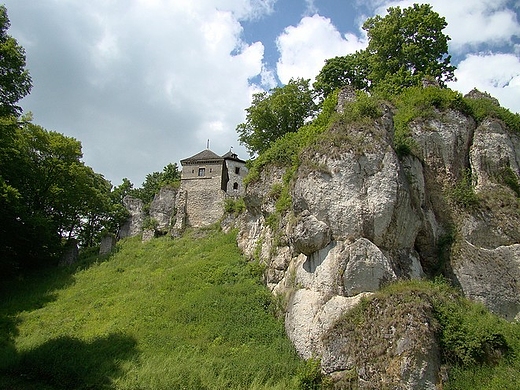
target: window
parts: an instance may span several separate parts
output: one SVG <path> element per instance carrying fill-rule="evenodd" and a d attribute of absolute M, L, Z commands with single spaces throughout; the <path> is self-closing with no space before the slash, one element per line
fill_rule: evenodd
<path fill-rule="evenodd" d="M 199 168 L 198 172 L 198 176 L 200 177 L 205 176 L 205 168 Z"/>
<path fill-rule="evenodd" d="M 233 190 L 238 191 L 239 186 L 237 182 L 236 181 L 233 185 Z"/>
<path fill-rule="evenodd" d="M 235 174 L 238 174 L 236 175 L 240 174 L 240 167 L 235 167 Z"/>

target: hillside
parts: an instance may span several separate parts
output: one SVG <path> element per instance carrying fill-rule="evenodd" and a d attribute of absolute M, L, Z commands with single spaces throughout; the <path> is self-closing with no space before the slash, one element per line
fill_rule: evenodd
<path fill-rule="evenodd" d="M 192 233 L 175 240 L 164 237 L 144 244 L 135 238 L 118 243 L 117 253 L 105 258 L 87 257 L 76 267 L 34 276 L 2 286 L 0 309 L 0 389 L 191 389 L 296 388 L 305 371 L 305 363 L 299 359 L 284 333 L 283 324 L 274 314 L 276 307 L 269 292 L 260 282 L 258 269 L 245 263 L 237 248 L 234 233 L 226 234 L 211 229 Z"/>

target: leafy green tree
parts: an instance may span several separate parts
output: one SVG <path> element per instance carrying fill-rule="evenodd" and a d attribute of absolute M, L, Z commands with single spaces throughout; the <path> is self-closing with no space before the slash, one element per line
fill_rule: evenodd
<path fill-rule="evenodd" d="M 167 186 L 177 186 L 180 181 L 181 174 L 176 163 L 171 163 L 164 167 L 162 172 L 154 172 L 147 175 L 141 187 L 130 192 L 132 195 L 142 200 L 144 204 L 149 204 L 162 187 Z"/>
<path fill-rule="evenodd" d="M 455 67 L 450 64 L 451 57 L 448 53 L 448 42 L 450 38 L 441 31 L 447 26 L 445 18 L 434 12 L 429 4 L 414 4 L 413 6 L 403 9 L 396 7 L 389 8 L 386 16 L 382 17 L 378 15 L 369 19 L 364 23 L 363 28 L 367 33 L 369 41 L 367 52 L 369 71 L 369 80 L 376 85 L 392 92 L 396 89 L 420 84 L 425 77 L 430 77 L 434 79 L 443 87 L 446 81 L 453 80 Z"/>
<path fill-rule="evenodd" d="M 108 218 L 107 218 L 103 227 L 104 231 L 99 232 L 103 234 L 106 232 L 118 234 L 123 224 L 127 221 L 130 214 L 124 205 L 123 200 L 125 196 L 131 194 L 133 190 L 133 185 L 128 178 L 123 178 L 122 183 L 112 189 L 109 195 L 110 199 L 110 210 Z"/>
<path fill-rule="evenodd" d="M 288 84 L 282 87 L 275 87 L 268 92 L 254 93 L 252 104 L 246 111 L 246 121 L 236 126 L 240 142 L 247 148 L 250 153 L 260 153 L 266 150 L 272 142 L 285 134 L 297 131 L 307 120 L 315 115 L 317 111 L 317 107 L 314 101 L 314 93 L 309 85 L 310 80 L 300 79 L 291 79 Z"/>
<path fill-rule="evenodd" d="M 25 51 L 17 42 L 14 38 L 6 33 L 10 26 L 10 23 L 5 6 L 0 5 L 0 115 L 16 114 L 17 115 L 21 113 L 21 108 L 15 104 L 24 97 L 29 94 L 32 86 L 31 79 L 28 70 L 25 69 L 26 65 Z"/>
<path fill-rule="evenodd" d="M 319 73 L 313 86 L 321 99 L 323 99 L 339 88 L 346 85 L 350 85 L 354 88 L 360 90 L 367 90 L 369 85 L 367 60 L 365 51 L 359 51 L 351 55 L 334 57 L 326 60 L 324 66 Z"/>
<path fill-rule="evenodd" d="M 3 196 L 0 201 L 2 212 L 0 219 L 2 228 L 0 240 L 2 254 L 9 260 L 1 265 L 12 269 L 13 267 L 32 268 L 40 264 L 46 264 L 61 251 L 63 239 L 79 238 L 83 245 L 91 245 L 96 241 L 98 233 L 111 216 L 110 183 L 82 162 L 81 143 L 73 138 L 54 132 L 46 130 L 39 126 L 27 122 L 19 125 L 15 134 L 12 152 L 9 157 L 3 161 L 5 169 L 2 173 Z"/>
<path fill-rule="evenodd" d="M 451 57 L 448 53 L 448 42 L 450 38 L 441 31 L 447 26 L 445 19 L 435 12 L 429 4 L 414 5 L 404 9 L 397 7 L 388 8 L 388 14 L 383 17 L 378 15 L 365 21 L 363 28 L 367 33 L 369 43 L 367 49 L 349 55 L 328 60 L 316 78 L 314 86 L 323 98 L 339 87 L 349 84 L 358 89 L 394 94 L 409 86 L 419 86 L 425 78 L 432 79 L 443 87 L 454 78 L 455 66 L 450 64 Z"/>

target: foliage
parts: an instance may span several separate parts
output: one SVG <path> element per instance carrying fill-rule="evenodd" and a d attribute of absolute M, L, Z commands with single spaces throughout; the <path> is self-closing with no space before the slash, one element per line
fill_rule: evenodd
<path fill-rule="evenodd" d="M 479 198 L 474 189 L 472 181 L 471 171 L 467 170 L 462 177 L 449 193 L 450 197 L 458 204 L 463 207 L 467 208 L 472 206 L 476 206 L 479 202 Z"/>
<path fill-rule="evenodd" d="M 144 182 L 142 183 L 142 187 L 129 192 L 132 195 L 142 200 L 145 205 L 149 205 L 152 201 L 155 195 L 159 192 L 161 188 L 167 186 L 178 187 L 180 184 L 180 172 L 176 163 L 171 163 L 164 167 L 162 172 L 154 172 L 147 175 Z"/>
<path fill-rule="evenodd" d="M 321 369 L 321 363 L 319 359 L 315 359 L 311 358 L 306 361 L 304 366 L 300 370 L 297 377 L 298 379 L 298 389 L 303 390 L 319 390 L 323 388 L 328 385 L 328 381 L 326 376 L 322 374 Z"/>
<path fill-rule="evenodd" d="M 21 114 L 21 108 L 15 104 L 24 97 L 29 94 L 32 86 L 31 79 L 28 70 L 25 69 L 26 65 L 25 50 L 17 42 L 14 38 L 6 33 L 10 26 L 10 23 L 5 6 L 0 5 L 0 116 L 17 115 Z"/>
<path fill-rule="evenodd" d="M 268 149 L 275 140 L 289 133 L 296 132 L 307 120 L 315 115 L 317 107 L 313 99 L 313 93 L 309 86 L 309 80 L 299 79 L 291 79 L 288 84 L 282 87 L 275 87 L 268 92 L 254 93 L 251 106 L 246 109 L 246 121 L 236 126 L 240 142 L 252 153 L 261 153 Z"/>
<path fill-rule="evenodd" d="M 404 9 L 397 7 L 390 7 L 386 16 L 377 16 L 367 19 L 363 25 L 368 37 L 368 48 L 349 55 L 328 60 L 316 78 L 315 88 L 324 97 L 334 90 L 344 85 L 351 85 L 355 88 L 383 93 L 389 96 L 399 93 L 408 87 L 421 85 L 425 77 L 433 80 L 443 88 L 448 81 L 453 80 L 455 67 L 450 65 L 451 57 L 448 53 L 448 42 L 450 38 L 441 31 L 447 26 L 444 18 L 439 16 L 428 4 L 414 5 Z"/>
<path fill-rule="evenodd" d="M 495 104 L 493 100 L 486 98 L 477 99 L 471 98 L 464 99 L 470 111 L 470 115 L 479 123 L 483 123 L 481 122 L 488 117 L 500 119 L 505 123 L 507 127 L 516 132 L 520 132 L 520 114 L 516 113 L 513 113 L 507 109 Z"/>
<path fill-rule="evenodd" d="M 520 197 L 520 183 L 517 176 L 513 170 L 509 166 L 499 170 L 501 171 L 497 174 L 499 175 L 499 180 L 502 182 L 512 190 L 513 190 L 517 197 Z"/>
<path fill-rule="evenodd" d="M 5 148 L 0 164 L 2 168 L 2 210 L 1 223 L 4 229 L 1 236 L 2 255 L 13 272 L 15 267 L 30 268 L 40 264 L 48 264 L 50 258 L 60 253 L 62 239 L 78 238 L 86 245 L 93 245 L 96 236 L 110 217 L 110 183 L 82 162 L 81 143 L 73 138 L 47 130 L 30 122 L 19 122 L 14 118 L 4 118 L 4 123 L 11 121 L 13 125 L 9 148 Z"/>
<path fill-rule="evenodd" d="M 382 113 L 380 106 L 380 100 L 377 96 L 368 94 L 362 91 L 357 91 L 355 100 L 346 104 L 342 118 L 342 119 L 348 123 L 353 123 L 365 120 L 366 119 L 376 119 L 381 117 Z"/>
<path fill-rule="evenodd" d="M 236 216 L 242 213 L 246 210 L 246 207 L 245 202 L 243 198 L 234 199 L 229 197 L 225 199 L 224 208 L 225 212 L 229 214 L 233 214 Z"/>
<path fill-rule="evenodd" d="M 368 55 L 369 79 L 378 89 L 390 92 L 397 92 L 407 87 L 421 85 L 424 78 L 428 76 L 434 79 L 442 86 L 453 79 L 455 67 L 450 65 L 451 57 L 447 54 L 449 37 L 441 32 L 447 25 L 444 18 L 432 10 L 431 4 L 414 4 L 413 6 L 403 9 L 399 7 L 390 7 L 386 16 L 382 17 L 378 15 L 369 19 L 362 25 L 367 34 L 369 41 L 367 49 Z"/>
<path fill-rule="evenodd" d="M 291 173 L 295 171 L 299 163 L 299 155 L 302 150 L 313 143 L 318 135 L 324 132 L 337 117 L 337 114 L 335 110 L 337 102 L 337 91 L 327 97 L 323 103 L 321 111 L 316 118 L 302 127 L 296 132 L 286 134 L 275 141 L 250 164 L 248 176 L 244 180 L 245 184 L 253 182 L 260 178 L 260 174 L 264 167 L 270 164 L 282 167 L 292 167 Z"/>
<path fill-rule="evenodd" d="M 346 85 L 350 85 L 357 90 L 367 90 L 369 86 L 368 79 L 368 73 L 366 51 L 359 51 L 355 53 L 345 56 L 339 56 L 326 60 L 324 66 L 320 71 L 313 86 L 319 97 L 323 99 L 336 90 Z"/>
<path fill-rule="evenodd" d="M 442 111 L 451 108 L 465 113 L 469 113 L 469 108 L 461 94 L 450 89 L 435 87 L 411 87 L 406 89 L 401 93 L 393 97 L 392 100 L 397 109 L 394 118 L 394 125 L 395 129 L 394 140 L 394 147 L 399 156 L 411 154 L 415 144 L 413 140 L 410 136 L 410 131 L 409 126 L 412 121 L 419 119 L 427 119 L 435 117 L 437 111 Z"/>
<path fill-rule="evenodd" d="M 145 217 L 147 218 L 144 218 L 142 226 L 143 230 L 156 230 L 158 226 L 158 221 L 155 219 L 149 216 Z"/>
<path fill-rule="evenodd" d="M 163 236 L 144 244 L 137 238 L 118 243 L 118 251 L 107 258 L 89 258 L 77 266 L 34 276 L 22 282 L 13 281 L 1 286 L 0 315 L 0 388 L 24 389 L 95 388 L 130 389 L 297 389 L 298 385 L 296 375 L 304 366 L 284 332 L 283 323 L 272 315 L 272 295 L 261 282 L 259 266 L 245 261 L 236 246 L 236 235 L 212 230 L 191 232 L 175 241 Z"/>

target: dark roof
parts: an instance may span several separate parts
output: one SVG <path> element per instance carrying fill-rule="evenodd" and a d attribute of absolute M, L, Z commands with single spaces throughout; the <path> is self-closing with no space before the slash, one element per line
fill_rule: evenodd
<path fill-rule="evenodd" d="M 246 162 L 237 157 L 239 156 L 238 155 L 230 150 L 230 151 L 223 155 L 222 158 L 227 159 L 229 159 L 241 162 Z"/>
<path fill-rule="evenodd" d="M 222 159 L 224 158 L 220 156 L 208 149 L 207 149 L 200 152 L 195 155 L 185 159 L 181 160 L 181 165 L 185 163 L 192 163 L 196 161 L 215 161 L 215 162 L 224 160 Z"/>
<path fill-rule="evenodd" d="M 206 149 L 198 153 L 193 156 L 187 158 L 180 161 L 181 165 L 188 164 L 193 164 L 197 162 L 217 162 L 222 161 L 226 159 L 233 160 L 246 163 L 239 158 L 237 154 L 233 153 L 231 150 L 222 156 L 220 156 L 208 149 Z"/>

